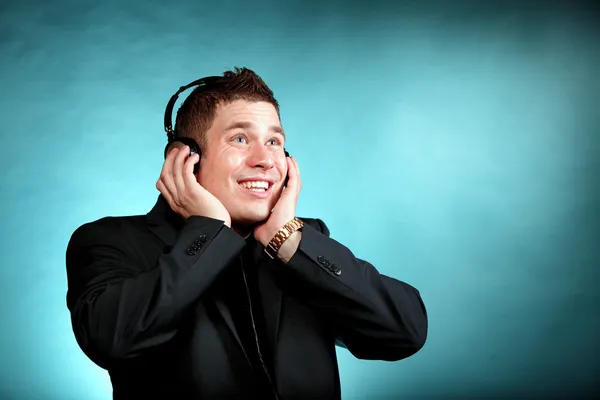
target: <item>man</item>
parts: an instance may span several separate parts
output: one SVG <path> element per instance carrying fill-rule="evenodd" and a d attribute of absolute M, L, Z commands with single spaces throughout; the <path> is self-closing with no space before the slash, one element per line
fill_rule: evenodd
<path fill-rule="evenodd" d="M 193 138 L 201 145 L 201 157 L 180 144 L 171 147 L 156 185 L 161 194 L 154 208 L 147 215 L 104 218 L 78 227 L 68 245 L 66 259 L 69 286 L 67 296 L 75 337 L 87 356 L 110 374 L 115 399 L 161 398 L 166 399 L 235 398 L 288 399 L 336 399 L 341 397 L 335 346 L 343 346 L 360 359 L 396 361 L 411 356 L 425 344 L 428 326 L 426 312 L 418 291 L 407 284 L 379 273 L 371 264 L 355 257 L 350 250 L 330 237 L 328 228 L 321 219 L 296 218 L 296 207 L 301 187 L 300 169 L 296 160 L 284 153 L 285 135 L 280 121 L 279 106 L 266 84 L 250 69 L 228 71 L 208 88 L 194 90 L 178 110 L 176 130 L 180 136 Z M 193 165 L 201 163 L 195 174 Z"/>

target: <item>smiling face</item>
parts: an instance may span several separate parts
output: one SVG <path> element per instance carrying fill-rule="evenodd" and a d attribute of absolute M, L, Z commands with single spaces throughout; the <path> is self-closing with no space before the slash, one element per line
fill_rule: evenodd
<path fill-rule="evenodd" d="M 202 157 L 198 177 L 198 182 L 221 201 L 230 214 L 233 226 L 244 229 L 267 219 L 280 196 L 287 173 L 287 163 L 284 152 L 284 143 L 285 139 L 278 114 L 274 106 L 266 102 L 251 102 L 244 100 L 236 100 L 230 103 L 221 104 L 217 107 L 214 121 L 206 133 L 206 145 L 202 150 Z"/>

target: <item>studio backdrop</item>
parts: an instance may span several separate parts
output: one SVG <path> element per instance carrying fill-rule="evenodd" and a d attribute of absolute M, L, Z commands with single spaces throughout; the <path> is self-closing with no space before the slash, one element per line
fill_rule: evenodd
<path fill-rule="evenodd" d="M 85 357 L 74 338 L 66 305 L 65 249 L 71 234 L 81 224 L 106 216 L 146 214 L 155 203 L 164 147 L 163 112 L 169 97 L 182 85 L 203 76 L 218 75 L 239 65 L 251 68 L 266 81 L 281 104 L 282 122 L 288 137 L 286 147 L 299 161 L 303 183 L 298 216 L 323 218 L 333 237 L 384 273 L 418 287 L 428 310 L 430 328 L 427 343 L 417 355 L 397 363 L 357 360 L 344 349 L 338 349 L 343 399 L 404 399 L 591 392 L 600 367 L 599 222 L 600 78 L 598 14 L 592 2 L 524 2 L 246 1 L 37 1 L 3 3 L 0 9 L 0 116 L 4 124 L 0 133 L 2 205 L 0 209 L 0 399 L 108 400 L 112 396 L 109 375 Z"/>

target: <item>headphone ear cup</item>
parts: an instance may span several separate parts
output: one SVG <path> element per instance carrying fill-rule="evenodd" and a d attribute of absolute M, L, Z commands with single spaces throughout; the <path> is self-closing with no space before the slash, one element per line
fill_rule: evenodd
<path fill-rule="evenodd" d="M 194 168 L 193 172 L 195 175 L 198 171 L 200 166 L 200 159 L 202 155 L 200 148 L 196 141 L 191 138 L 187 137 L 176 137 L 167 144 L 164 151 L 164 157 L 166 158 L 168 150 L 173 143 L 178 142 L 188 146 L 190 148 L 190 152 L 189 156 L 192 156 L 194 154 L 199 154 L 199 160 L 195 165 L 194 163 Z"/>
<path fill-rule="evenodd" d="M 198 154 L 199 156 L 198 163 L 197 161 L 194 165 L 193 172 L 195 175 L 199 171 L 200 163 L 200 159 L 202 156 L 202 154 L 199 146 L 195 140 L 185 137 L 187 138 L 181 138 L 183 143 L 189 146 L 190 150 L 190 152 L 189 156 L 192 156 L 194 154 Z"/>

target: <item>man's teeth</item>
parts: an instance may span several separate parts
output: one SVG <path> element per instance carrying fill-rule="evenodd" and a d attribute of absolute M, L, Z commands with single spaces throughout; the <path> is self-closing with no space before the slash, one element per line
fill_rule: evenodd
<path fill-rule="evenodd" d="M 246 181 L 248 182 L 244 182 L 240 183 L 241 186 L 247 189 L 255 191 L 265 191 L 267 190 L 269 186 L 268 182 L 264 181 Z"/>

